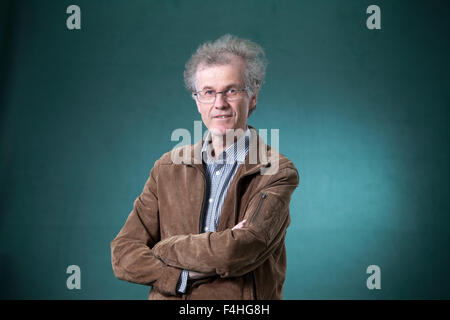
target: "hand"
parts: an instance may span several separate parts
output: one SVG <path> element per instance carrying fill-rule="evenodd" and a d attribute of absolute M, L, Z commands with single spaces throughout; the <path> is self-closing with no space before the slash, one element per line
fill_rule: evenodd
<path fill-rule="evenodd" d="M 215 273 L 205 273 L 197 272 L 190 270 L 189 270 L 188 274 L 188 278 L 191 279 L 195 279 L 193 280 L 200 279 L 210 277 L 216 275 Z"/>
<path fill-rule="evenodd" d="M 243 228 L 244 226 L 245 221 L 246 223 L 246 219 L 243 220 L 233 227 L 232 230 L 239 229 Z"/>

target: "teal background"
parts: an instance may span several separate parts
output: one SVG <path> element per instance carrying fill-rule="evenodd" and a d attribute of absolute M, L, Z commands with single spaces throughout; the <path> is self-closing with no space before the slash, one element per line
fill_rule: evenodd
<path fill-rule="evenodd" d="M 258 106 L 248 123 L 258 128 L 280 128 L 280 151 L 292 160 L 300 172 L 300 185 L 293 195 L 287 241 L 288 269 L 284 295 L 285 299 L 450 299 L 450 270 L 449 117 L 449 27 L 450 5 L 448 1 L 337 1 L 194 1 L 42 0 L 38 1 L 1 1 L 0 150 L 0 297 L 4 299 L 147 299 L 148 287 L 119 281 L 114 277 L 110 262 L 110 243 L 123 225 L 136 197 L 140 194 L 154 161 L 176 144 L 169 139 L 174 128 L 193 129 L 193 121 L 201 119 L 188 92 L 183 88 L 183 65 L 199 44 L 229 33 L 255 41 L 265 48 L 269 62 L 266 83 L 260 92 Z M 80 5 L 82 30 L 66 29 L 66 7 L 72 4 Z M 66 267 L 72 264 L 81 266 L 81 290 L 66 289 Z M 366 8 L 373 3 L 381 7 L 381 30 L 366 29 Z M 381 267 L 381 290 L 366 289 L 366 268 L 373 264 Z"/>

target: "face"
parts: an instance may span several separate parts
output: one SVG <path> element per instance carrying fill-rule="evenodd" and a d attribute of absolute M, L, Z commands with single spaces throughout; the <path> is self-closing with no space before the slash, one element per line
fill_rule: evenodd
<path fill-rule="evenodd" d="M 206 127 L 208 128 L 212 135 L 219 136 L 224 136 L 227 129 L 240 129 L 245 130 L 249 111 L 255 108 L 257 96 L 257 90 L 251 98 L 244 91 L 243 96 L 240 100 L 228 102 L 221 94 L 217 94 L 216 99 L 214 103 L 202 103 L 195 99 L 198 110 Z M 244 62 L 239 58 L 236 57 L 231 59 L 231 63 L 224 65 L 220 65 L 204 66 L 200 65 L 196 73 L 196 86 L 198 91 L 205 89 L 211 89 L 217 92 L 221 92 L 231 87 L 244 88 L 244 83 L 242 73 L 244 69 Z"/>

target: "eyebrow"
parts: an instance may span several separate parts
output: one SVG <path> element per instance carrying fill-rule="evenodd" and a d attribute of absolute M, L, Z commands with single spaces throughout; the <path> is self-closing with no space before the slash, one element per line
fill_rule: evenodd
<path fill-rule="evenodd" d="M 230 84 L 226 86 L 225 86 L 224 90 L 228 89 L 232 87 L 238 87 L 236 88 L 240 87 L 239 85 L 232 83 L 234 84 Z M 213 87 L 209 86 L 204 86 L 200 91 L 208 89 L 212 89 L 216 90 Z"/>

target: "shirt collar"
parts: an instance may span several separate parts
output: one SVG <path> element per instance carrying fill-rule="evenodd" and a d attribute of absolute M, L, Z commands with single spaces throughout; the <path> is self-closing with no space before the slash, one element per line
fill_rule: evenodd
<path fill-rule="evenodd" d="M 231 145 L 220 154 L 216 159 L 211 156 L 212 146 L 211 132 L 209 130 L 202 146 L 201 152 L 202 156 L 204 162 L 209 164 L 212 163 L 225 163 L 232 164 L 238 161 L 240 162 L 244 162 L 249 148 L 249 143 L 251 132 L 248 126 L 243 136 L 240 137 L 236 142 Z"/>

